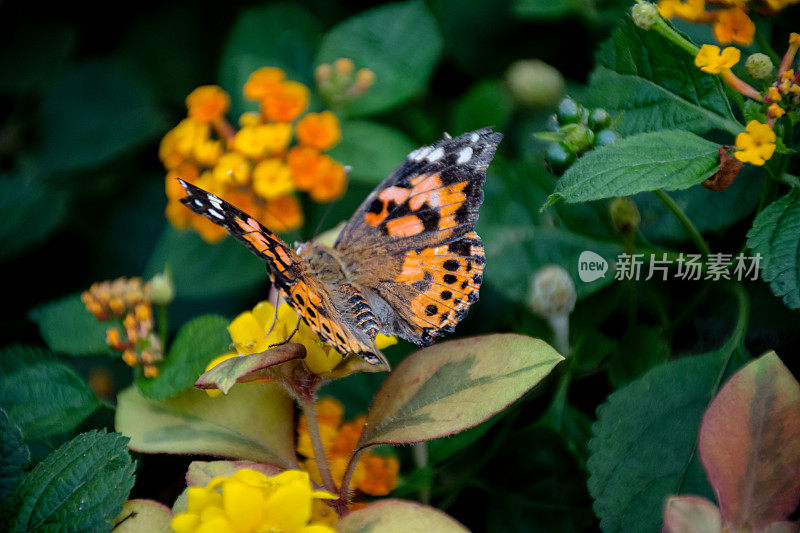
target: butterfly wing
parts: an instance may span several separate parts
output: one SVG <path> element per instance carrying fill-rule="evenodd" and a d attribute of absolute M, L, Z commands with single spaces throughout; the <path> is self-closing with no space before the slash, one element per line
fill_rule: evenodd
<path fill-rule="evenodd" d="M 330 293 L 322 283 L 310 272 L 307 262 L 278 237 L 249 215 L 213 194 L 180 179 L 188 195 L 180 200 L 194 212 L 225 228 L 230 234 L 243 243 L 255 254 L 266 261 L 270 278 L 275 287 L 281 292 L 287 302 L 319 337 L 343 354 L 357 353 L 373 364 L 382 362 L 382 357 L 369 336 L 359 330 L 353 330 L 342 324 Z"/>
<path fill-rule="evenodd" d="M 486 128 L 415 150 L 366 199 L 343 229 L 335 246 L 341 255 L 346 270 L 355 283 L 369 292 L 367 300 L 376 312 L 385 333 L 396 334 L 418 344 L 427 345 L 444 332 L 451 331 L 464 316 L 469 306 L 477 300 L 485 261 L 482 241 L 473 229 L 483 200 L 482 186 L 487 168 L 502 137 Z"/>

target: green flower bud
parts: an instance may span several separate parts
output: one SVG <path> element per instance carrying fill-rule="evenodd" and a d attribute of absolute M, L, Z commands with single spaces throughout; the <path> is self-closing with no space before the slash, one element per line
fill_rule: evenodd
<path fill-rule="evenodd" d="M 566 96 L 559 104 L 556 113 L 558 120 L 561 125 L 571 124 L 580 122 L 582 115 L 582 107 L 577 102 Z"/>
<path fill-rule="evenodd" d="M 748 75 L 755 79 L 763 79 L 771 75 L 774 67 L 773 63 L 768 56 L 762 53 L 755 53 L 748 57 L 745 63 L 745 69 Z"/>
<path fill-rule="evenodd" d="M 546 265 L 537 271 L 531 278 L 528 301 L 530 308 L 537 314 L 546 318 L 569 315 L 574 308 L 576 301 L 576 290 L 573 280 L 564 268 L 558 265 Z"/>
<path fill-rule="evenodd" d="M 601 108 L 597 108 L 592 110 L 590 114 L 588 120 L 588 126 L 594 130 L 600 130 L 607 127 L 611 123 L 611 118 L 609 114 L 605 109 Z"/>
<path fill-rule="evenodd" d="M 618 233 L 625 235 L 630 234 L 636 231 L 641 221 L 641 217 L 637 206 L 632 200 L 622 197 L 620 198 L 614 198 L 609 205 L 609 210 L 613 226 Z"/>
<path fill-rule="evenodd" d="M 539 60 L 520 60 L 513 63 L 506 73 L 506 82 L 512 95 L 517 102 L 527 107 L 547 107 L 555 105 L 564 92 L 565 88 L 565 82 L 563 77 L 557 69 Z"/>
<path fill-rule="evenodd" d="M 167 305 L 174 299 L 175 291 L 174 283 L 168 268 L 162 273 L 156 274 L 150 281 L 150 292 L 152 302 L 157 305 Z"/>
<path fill-rule="evenodd" d="M 551 132 L 555 132 L 559 131 L 560 125 L 557 116 L 554 114 L 547 118 L 545 125 L 545 130 Z"/>
<path fill-rule="evenodd" d="M 571 124 L 563 127 L 564 137 L 563 144 L 571 151 L 577 154 L 580 154 L 590 149 L 594 145 L 595 135 L 591 129 L 582 124 Z"/>
<path fill-rule="evenodd" d="M 561 143 L 553 143 L 548 146 L 546 153 L 545 160 L 548 168 L 554 175 L 560 175 L 575 161 L 576 157 L 574 153 L 568 150 Z"/>
<path fill-rule="evenodd" d="M 634 22 L 639 28 L 646 30 L 650 29 L 655 24 L 659 17 L 658 11 L 655 5 L 649 2 L 639 0 L 633 7 L 631 11 L 631 15 Z"/>
<path fill-rule="evenodd" d="M 609 129 L 603 129 L 596 134 L 595 146 L 599 147 L 602 146 L 614 143 L 620 138 L 618 134 L 614 131 Z"/>

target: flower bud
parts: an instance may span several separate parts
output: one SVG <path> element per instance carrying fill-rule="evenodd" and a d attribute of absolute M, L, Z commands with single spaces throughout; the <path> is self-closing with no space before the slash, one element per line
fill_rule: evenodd
<path fill-rule="evenodd" d="M 650 29 L 656 22 L 659 16 L 658 11 L 655 5 L 649 2 L 639 0 L 633 7 L 631 11 L 631 15 L 634 22 L 638 27 L 644 30 Z"/>
<path fill-rule="evenodd" d="M 580 154 L 588 150 L 594 145 L 595 135 L 591 129 L 582 124 L 571 124 L 563 128 L 564 134 L 564 138 L 563 142 L 567 149 L 576 154 Z"/>
<path fill-rule="evenodd" d="M 167 305 L 174 299 L 175 291 L 174 283 L 168 268 L 162 273 L 156 274 L 150 281 L 150 292 L 152 302 L 157 305 Z"/>
<path fill-rule="evenodd" d="M 621 234 L 626 235 L 630 234 L 636 231 L 641 221 L 641 217 L 637 205 L 631 200 L 627 198 L 622 197 L 615 198 L 610 202 L 609 209 L 612 223 L 616 231 Z"/>
<path fill-rule="evenodd" d="M 771 75 L 774 67 L 772 62 L 768 56 L 762 53 L 755 53 L 748 57 L 745 63 L 745 69 L 748 75 L 755 79 L 763 79 Z"/>
<path fill-rule="evenodd" d="M 551 264 L 543 267 L 534 274 L 531 280 L 528 302 L 531 309 L 537 314 L 546 318 L 552 318 L 558 316 L 567 316 L 574 308 L 577 297 L 574 282 L 565 269 L 559 265 Z"/>
<path fill-rule="evenodd" d="M 555 175 L 559 176 L 564 173 L 569 166 L 575 161 L 576 157 L 574 153 L 568 150 L 561 143 L 551 143 L 548 147 L 545 156 L 545 160 L 548 170 Z"/>
<path fill-rule="evenodd" d="M 563 125 L 575 123 L 580 123 L 582 116 L 582 106 L 569 97 L 565 97 L 559 104 L 556 113 L 559 124 Z"/>
<path fill-rule="evenodd" d="M 506 72 L 506 82 L 512 95 L 516 101 L 525 106 L 532 107 L 547 107 L 555 105 L 564 93 L 565 87 L 565 82 L 563 77 L 557 69 L 539 60 L 520 60 L 513 63 Z"/>

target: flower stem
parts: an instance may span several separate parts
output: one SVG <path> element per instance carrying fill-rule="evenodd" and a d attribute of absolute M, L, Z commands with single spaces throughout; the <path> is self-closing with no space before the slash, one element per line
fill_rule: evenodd
<path fill-rule="evenodd" d="M 416 467 L 422 469 L 427 467 L 429 458 L 427 445 L 425 441 L 413 444 L 413 456 Z M 431 486 L 427 484 L 421 487 L 418 492 L 419 501 L 425 504 L 430 504 L 431 496 Z"/>
<path fill-rule="evenodd" d="M 307 425 L 309 438 L 311 442 L 316 462 L 324 488 L 329 491 L 335 493 L 337 492 L 336 486 L 332 477 L 328 461 L 321 438 L 320 430 L 317 418 L 315 402 L 313 397 L 302 398 L 300 402 Z"/>
<path fill-rule="evenodd" d="M 675 203 L 673 199 L 662 190 L 656 188 L 653 192 L 672 213 L 680 223 L 684 229 L 691 238 L 702 253 L 707 256 L 711 254 L 711 250 L 695 225 L 679 206 Z"/>
<path fill-rule="evenodd" d="M 358 448 L 351 457 L 342 481 L 340 489 L 340 500 L 344 501 L 348 505 L 351 497 L 350 485 L 351 479 L 356 467 L 365 448 Z"/>

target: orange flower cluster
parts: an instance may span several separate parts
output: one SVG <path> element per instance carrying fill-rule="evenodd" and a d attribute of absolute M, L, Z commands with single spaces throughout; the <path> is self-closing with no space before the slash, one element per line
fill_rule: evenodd
<path fill-rule="evenodd" d="M 106 332 L 106 342 L 113 349 L 123 353 L 123 360 L 130 366 L 141 364 L 145 376 L 150 378 L 158 376 L 157 362 L 163 359 L 163 348 L 160 340 L 153 330 L 154 325 L 150 292 L 150 283 L 143 284 L 140 278 L 120 278 L 116 280 L 94 283 L 89 290 L 82 293 L 81 298 L 88 310 L 100 321 L 117 320 L 121 319 L 124 333 L 117 327 L 109 327 Z"/>
<path fill-rule="evenodd" d="M 336 400 L 329 398 L 321 398 L 317 404 L 317 417 L 320 428 L 321 437 L 334 481 L 340 485 L 349 461 L 353 453 L 365 422 L 365 417 L 361 416 L 350 422 L 343 422 L 343 406 Z M 365 494 L 375 496 L 387 495 L 398 486 L 399 463 L 396 457 L 378 455 L 368 450 L 362 454 L 351 479 L 351 487 Z M 303 467 L 317 484 L 322 484 L 308 433 L 306 418 L 301 416 L 298 425 L 298 439 L 297 452 L 306 458 L 303 463 Z"/>
<path fill-rule="evenodd" d="M 179 201 L 185 194 L 176 178 L 181 178 L 213 193 L 252 215 L 273 231 L 281 232 L 300 227 L 304 221 L 301 206 L 295 193 L 299 191 L 308 193 L 312 200 L 322 203 L 333 201 L 342 195 L 347 183 L 345 167 L 324 153 L 340 142 L 341 132 L 338 118 L 330 111 L 304 114 L 309 102 L 309 90 L 303 84 L 286 79 L 282 69 L 266 67 L 253 72 L 243 89 L 246 98 L 259 102 L 259 112 L 247 112 L 240 115 L 238 131 L 224 117 L 230 106 L 229 95 L 216 85 L 196 88 L 186 99 L 188 117 L 167 133 L 161 142 L 159 156 L 167 170 L 166 189 L 168 200 L 166 216 L 176 228 L 191 226 L 208 242 L 216 242 L 226 235 L 224 229 L 185 208 Z"/>
<path fill-rule="evenodd" d="M 755 26 L 745 9 L 749 0 L 722 0 L 718 2 L 727 7 L 715 10 L 706 10 L 706 0 L 658 0 L 658 10 L 662 17 L 667 18 L 677 17 L 692 22 L 710 23 L 715 37 L 720 44 L 728 44 L 734 42 L 744 46 L 749 46 L 753 41 L 755 33 Z"/>

